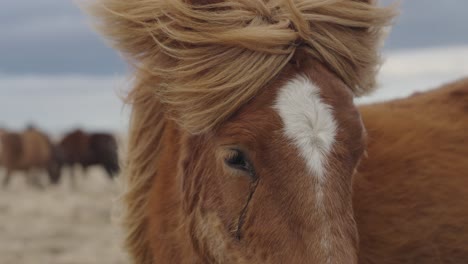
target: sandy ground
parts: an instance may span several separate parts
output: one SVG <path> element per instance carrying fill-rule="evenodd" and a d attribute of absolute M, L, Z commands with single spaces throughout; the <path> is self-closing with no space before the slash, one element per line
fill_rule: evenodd
<path fill-rule="evenodd" d="M 103 264 L 110 263 L 114 264 L 127 263 L 124 252 L 121 247 L 122 242 L 117 221 L 117 212 L 116 201 L 119 190 L 118 184 L 109 180 L 99 168 L 93 168 L 88 173 L 87 177 L 81 174 L 77 175 L 77 187 L 73 191 L 68 177 L 64 177 L 60 185 L 55 187 L 48 186 L 42 190 L 33 187 L 26 184 L 24 176 L 20 173 L 16 173 L 6 189 L 0 188 L 0 264 L 88 264 L 95 263 Z M 0 181 L 3 180 L 4 171 L 0 168 Z M 68 176 L 65 171 L 63 176 Z"/>

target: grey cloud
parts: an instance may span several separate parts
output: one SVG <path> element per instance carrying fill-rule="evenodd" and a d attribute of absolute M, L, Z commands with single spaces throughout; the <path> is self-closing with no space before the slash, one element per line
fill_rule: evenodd
<path fill-rule="evenodd" d="M 72 1 L 56 0 L 45 0 L 39 1 L 31 0 L 7 1 L 0 10 L 0 72 L 11 74 L 33 73 L 38 74 L 62 74 L 77 73 L 93 75 L 102 75 L 125 72 L 126 67 L 115 51 L 108 48 L 100 38 L 92 31 L 86 18 Z"/>
<path fill-rule="evenodd" d="M 386 42 L 387 49 L 403 49 L 450 45 L 468 44 L 468 16 L 465 14 L 468 9 L 468 1 L 464 0 L 402 0 L 400 5 L 401 13 L 396 22 L 389 37 Z M 393 0 L 384 0 L 385 4 L 396 2 Z"/>
<path fill-rule="evenodd" d="M 86 18 L 71 0 L 17 0 L 13 1 L 3 1 L 0 11 L 0 72 L 15 74 L 27 73 L 46 74 L 54 74 L 77 73 L 96 75 L 119 73 L 124 73 L 126 69 L 125 65 L 115 52 L 106 46 L 102 40 L 90 29 Z M 386 43 L 386 49 L 390 50 L 461 44 L 468 44 L 468 17 L 465 13 L 468 8 L 468 0 L 402 0 L 402 12 L 395 25 Z M 384 3 L 395 2 L 392 0 L 383 0 Z M 90 0 L 78 0 L 81 2 Z"/>
<path fill-rule="evenodd" d="M 12 1 L 2 1 L 2 7 L 0 10 L 0 23 L 20 23 L 32 19 L 39 17 L 49 17 L 66 14 L 72 16 L 81 16 L 80 12 L 76 5 L 70 0 L 16 0 Z"/>

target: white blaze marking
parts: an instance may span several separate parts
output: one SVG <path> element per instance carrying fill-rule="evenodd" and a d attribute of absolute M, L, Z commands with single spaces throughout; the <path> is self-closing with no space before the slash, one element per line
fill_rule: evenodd
<path fill-rule="evenodd" d="M 300 154 L 305 161 L 307 167 L 310 173 L 316 177 L 315 193 L 316 197 L 316 206 L 322 222 L 320 244 L 327 257 L 327 263 L 331 262 L 331 228 L 328 220 L 326 208 L 324 202 L 324 187 L 326 180 L 326 173 L 327 157 L 331 151 L 335 140 L 337 126 L 333 116 L 331 107 L 323 102 L 320 97 L 320 89 L 304 76 L 299 76 L 288 82 L 280 91 L 276 101 L 275 108 L 278 112 L 284 124 L 284 132 L 287 138 L 289 138 L 297 148 Z"/>
<path fill-rule="evenodd" d="M 321 184 L 325 181 L 325 176 L 326 159 L 332 148 L 335 138 L 337 127 L 331 111 L 331 107 L 321 101 L 319 88 L 313 84 L 310 80 L 303 76 L 299 76 L 288 82 L 281 90 L 278 96 L 275 107 L 283 121 L 284 125 L 284 133 L 295 145 L 299 150 L 301 155 L 304 159 L 310 172 L 316 177 Z"/>

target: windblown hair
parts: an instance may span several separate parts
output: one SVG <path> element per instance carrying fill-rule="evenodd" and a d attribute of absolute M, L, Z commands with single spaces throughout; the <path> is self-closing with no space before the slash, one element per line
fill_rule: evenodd
<path fill-rule="evenodd" d="M 124 165 L 124 171 L 125 179 L 124 186 L 126 189 L 123 196 L 124 208 L 124 216 L 123 223 L 126 233 L 126 246 L 134 260 L 134 263 L 152 263 L 151 256 L 151 250 L 145 233 L 147 230 L 147 210 L 148 196 L 150 192 L 152 179 L 158 174 L 158 170 L 157 166 L 163 144 L 162 139 L 165 127 L 167 123 L 160 101 L 154 99 L 154 93 L 151 88 L 145 82 L 149 77 L 138 77 L 134 89 L 130 95 L 130 99 L 134 105 L 131 119 L 129 135 L 127 159 Z"/>
<path fill-rule="evenodd" d="M 182 129 L 191 133 L 201 133 L 211 130 L 224 121 L 274 79 L 287 63 L 294 59 L 296 54 L 303 54 L 322 63 L 335 73 L 357 96 L 372 89 L 375 84 L 375 75 L 380 62 L 378 50 L 382 29 L 389 24 L 394 12 L 392 8 L 384 8 L 374 5 L 371 0 L 135 0 L 100 0 L 89 10 L 97 19 L 97 27 L 136 69 L 136 83 L 129 100 L 134 104 L 130 132 L 128 160 L 126 165 L 127 183 L 128 189 L 125 196 L 126 214 L 127 246 L 138 264 L 150 262 L 151 254 L 144 233 L 146 229 L 146 202 L 152 178 L 157 175 L 156 160 L 160 158 L 161 140 L 168 118 L 173 119 Z"/>
<path fill-rule="evenodd" d="M 378 48 L 382 29 L 394 15 L 392 9 L 379 7 L 362 0 L 203 0 L 137 0 L 133 1 L 117 0 L 102 0 L 92 11 L 100 20 L 99 28 L 139 71 L 145 71 L 148 76 L 158 77 L 158 82 L 152 83 L 155 94 L 179 124 L 190 132 L 197 133 L 210 130 L 224 120 L 253 96 L 282 70 L 283 66 L 291 60 L 297 50 L 303 50 L 309 56 L 320 61 L 332 70 L 358 95 L 371 90 L 375 83 L 375 74 L 379 64 Z"/>

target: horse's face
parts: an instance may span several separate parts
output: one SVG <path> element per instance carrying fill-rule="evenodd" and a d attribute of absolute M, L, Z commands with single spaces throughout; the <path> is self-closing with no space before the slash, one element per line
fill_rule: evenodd
<path fill-rule="evenodd" d="M 236 260 L 234 252 L 240 252 L 237 256 L 248 256 L 246 262 L 285 263 L 356 263 L 357 233 L 353 216 L 351 195 L 352 175 L 365 148 L 365 134 L 359 113 L 353 103 L 353 96 L 345 85 L 320 65 L 314 65 L 301 72 L 287 68 L 280 77 L 213 133 L 188 137 L 185 142 L 184 157 L 181 164 L 184 171 L 183 191 L 185 212 L 193 217 L 189 225 L 194 247 L 201 255 L 210 255 L 210 260 L 217 259 L 225 261 Z"/>

